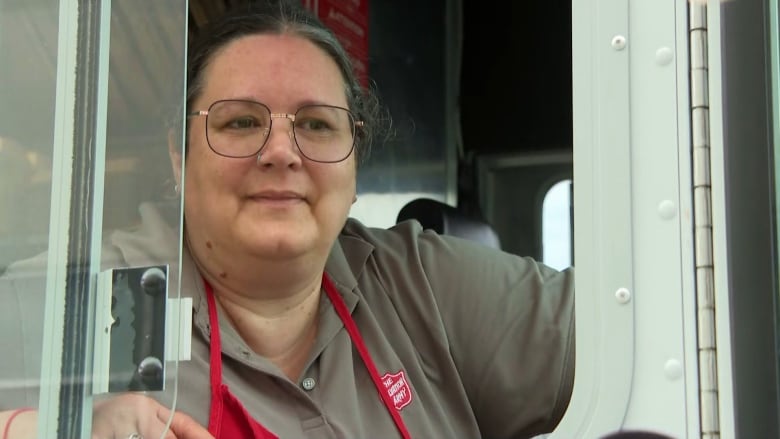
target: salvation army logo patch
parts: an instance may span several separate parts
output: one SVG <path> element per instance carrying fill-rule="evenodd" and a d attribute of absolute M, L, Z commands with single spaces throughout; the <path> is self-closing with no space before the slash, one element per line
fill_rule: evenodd
<path fill-rule="evenodd" d="M 395 374 L 388 373 L 381 377 L 381 380 L 387 390 L 388 394 L 393 402 L 396 409 L 400 411 L 404 407 L 411 403 L 412 399 L 412 394 L 411 389 L 406 378 L 403 370 L 402 370 Z"/>

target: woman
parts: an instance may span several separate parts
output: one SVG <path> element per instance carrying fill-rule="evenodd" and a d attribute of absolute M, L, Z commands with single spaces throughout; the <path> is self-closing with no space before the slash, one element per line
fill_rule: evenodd
<path fill-rule="evenodd" d="M 182 270 L 182 294 L 194 297 L 193 360 L 179 364 L 179 398 L 168 437 L 525 437 L 551 431 L 566 409 L 573 379 L 573 281 L 571 272 L 560 273 L 528 260 L 422 230 L 417 223 L 404 223 L 390 230 L 370 229 L 347 217 L 356 195 L 357 162 L 375 127 L 372 102 L 357 83 L 348 58 L 331 33 L 300 7 L 281 2 L 261 2 L 248 10 L 238 11 L 212 24 L 190 50 L 187 99 L 188 119 L 185 176 L 175 175 L 185 197 L 185 251 Z M 97 404 L 92 431 L 95 437 L 157 437 L 164 430 L 169 410 L 141 395 L 125 395 Z M 135 254 L 136 238 L 113 240 L 122 255 Z M 164 227 L 156 214 L 148 213 L 145 227 L 157 236 Z M 171 156 L 177 171 L 183 160 L 172 141 Z"/>

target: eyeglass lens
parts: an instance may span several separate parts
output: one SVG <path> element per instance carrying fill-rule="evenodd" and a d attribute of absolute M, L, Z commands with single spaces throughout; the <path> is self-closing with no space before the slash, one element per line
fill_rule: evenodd
<path fill-rule="evenodd" d="M 211 148 L 220 155 L 231 157 L 247 157 L 257 154 L 264 145 L 270 132 L 272 119 L 270 110 L 263 104 L 251 101 L 225 100 L 214 103 L 209 109 L 207 120 L 207 139 Z M 324 162 L 336 162 L 345 159 L 351 152 L 354 142 L 355 122 L 350 112 L 343 108 L 324 105 L 308 105 L 300 108 L 295 115 L 293 125 L 294 137 L 300 151 L 304 156 L 312 160 Z"/>

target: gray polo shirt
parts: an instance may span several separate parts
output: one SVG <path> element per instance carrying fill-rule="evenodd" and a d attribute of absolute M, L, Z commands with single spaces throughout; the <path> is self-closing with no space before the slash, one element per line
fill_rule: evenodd
<path fill-rule="evenodd" d="M 372 358 L 413 438 L 527 437 L 552 430 L 564 414 L 571 392 L 574 374 L 573 271 L 559 272 L 525 259 L 455 238 L 443 237 L 421 229 L 417 222 L 407 222 L 388 230 L 367 228 L 355 220 L 349 220 L 330 254 L 326 269 L 354 318 Z M 223 380 L 255 419 L 281 438 L 394 438 L 400 436 L 363 363 L 326 294 L 322 294 L 317 342 L 299 379 L 291 382 L 274 364 L 251 351 L 228 321 L 220 315 L 223 356 Z M 177 408 L 206 426 L 210 401 L 207 305 L 200 277 L 185 251 L 182 268 L 182 295 L 193 297 L 192 360 L 179 363 Z M 112 239 L 114 250 L 106 251 L 107 259 L 116 258 L 118 264 L 134 266 L 174 255 L 172 247 L 161 251 L 164 242 L 176 236 L 152 209 L 144 208 L 144 227 L 133 233 L 116 233 Z M 2 408 L 19 406 L 19 399 L 7 399 L 13 392 L 0 391 Z M 1 368 L 11 374 L 0 377 L 6 383 L 18 366 Z M 18 315 L 3 323 L 24 325 Z M 0 289 L 9 289 L 8 280 L 0 283 Z"/>

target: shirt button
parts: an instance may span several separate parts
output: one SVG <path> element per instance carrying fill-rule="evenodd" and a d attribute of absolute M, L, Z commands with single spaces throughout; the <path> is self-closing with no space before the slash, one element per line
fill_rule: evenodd
<path fill-rule="evenodd" d="M 303 389 L 308 391 L 312 390 L 316 386 L 316 382 L 314 378 L 308 377 L 308 378 L 303 379 L 301 384 Z"/>

